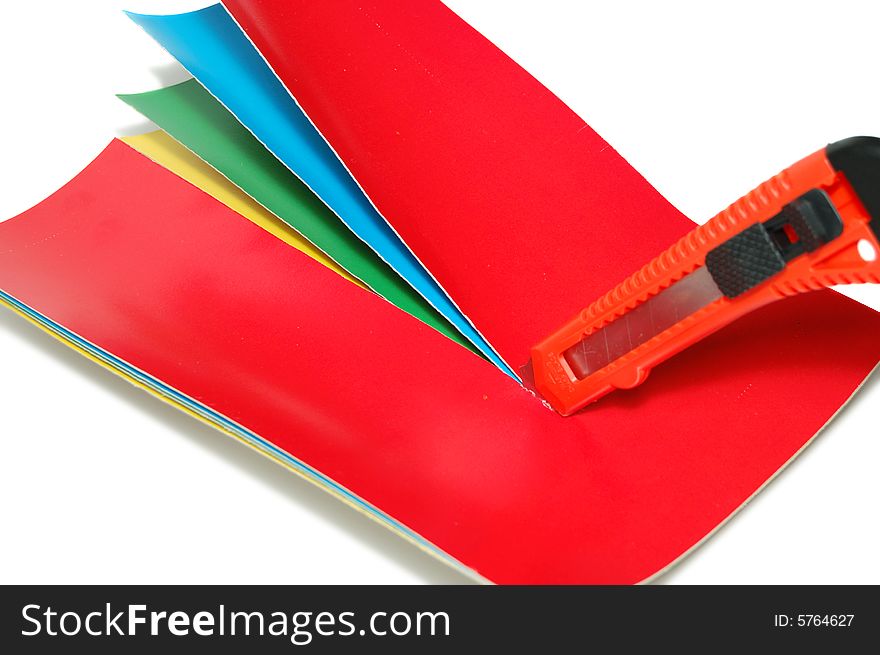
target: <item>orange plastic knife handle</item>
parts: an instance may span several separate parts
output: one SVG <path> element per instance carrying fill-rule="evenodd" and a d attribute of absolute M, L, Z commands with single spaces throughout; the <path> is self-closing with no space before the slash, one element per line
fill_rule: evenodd
<path fill-rule="evenodd" d="M 880 254 L 878 239 L 880 220 L 880 138 L 858 137 L 831 145 L 807 157 L 767 181 L 688 234 L 592 304 L 531 350 L 531 362 L 536 390 L 562 415 L 569 415 L 614 390 L 632 388 L 644 382 L 653 367 L 742 316 L 762 306 L 785 297 L 838 284 L 880 282 L 880 260 L 867 261 L 859 254 L 859 242 L 866 241 Z M 709 252 L 746 228 L 776 216 L 788 204 L 814 188 L 827 192 L 845 227 L 840 235 L 814 252 L 801 255 L 788 263 L 784 270 L 757 287 L 735 298 L 722 297 L 687 317 L 601 369 L 579 380 L 563 361 L 563 353 L 585 337 L 602 328 L 705 264 Z"/>

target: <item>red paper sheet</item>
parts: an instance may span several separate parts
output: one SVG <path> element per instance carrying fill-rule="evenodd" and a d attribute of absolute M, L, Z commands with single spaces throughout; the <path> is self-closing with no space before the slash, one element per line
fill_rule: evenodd
<path fill-rule="evenodd" d="M 468 317 L 515 370 L 527 361 L 530 347 L 693 227 L 574 112 L 504 54 L 437 0 L 343 0 L 331 3 L 302 0 L 224 0 L 227 7 L 379 209 Z"/>
<path fill-rule="evenodd" d="M 355 286 L 117 141 L 73 182 L 24 215 L 0 225 L 0 289 L 91 342 L 256 433 L 332 479 L 489 580 L 505 583 L 629 583 L 646 579 L 683 554 L 733 512 L 816 433 L 856 388 L 880 357 L 877 315 L 831 292 L 796 298 L 762 311 L 717 334 L 655 371 L 654 384 L 611 396 L 587 412 L 566 419 L 556 415 L 496 369 L 378 297 Z M 283 544 L 261 544 L 258 552 L 282 561 L 292 552 Z"/>

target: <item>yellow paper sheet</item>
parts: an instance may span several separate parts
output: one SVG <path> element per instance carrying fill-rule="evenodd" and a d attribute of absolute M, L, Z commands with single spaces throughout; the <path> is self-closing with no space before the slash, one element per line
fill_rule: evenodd
<path fill-rule="evenodd" d="M 163 131 L 158 130 L 144 134 L 121 137 L 123 142 L 158 164 L 179 176 L 270 233 L 356 284 L 364 286 L 301 235 L 280 219 L 254 200 L 217 171 Z"/>

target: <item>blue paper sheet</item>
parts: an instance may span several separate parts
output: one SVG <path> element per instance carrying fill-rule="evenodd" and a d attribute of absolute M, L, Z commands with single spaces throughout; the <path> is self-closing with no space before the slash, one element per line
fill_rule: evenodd
<path fill-rule="evenodd" d="M 218 4 L 197 11 L 175 15 L 157 16 L 128 13 L 130 17 L 170 53 L 283 163 L 294 173 L 358 236 L 444 316 L 490 360 L 511 377 L 518 378 L 467 319 L 374 207 L 324 139 L 222 5 Z"/>

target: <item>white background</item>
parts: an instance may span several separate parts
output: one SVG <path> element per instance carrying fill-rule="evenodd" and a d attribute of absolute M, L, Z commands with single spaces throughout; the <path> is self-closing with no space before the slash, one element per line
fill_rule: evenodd
<path fill-rule="evenodd" d="M 0 313 L 0 526 L 0 582 L 208 583 L 462 582 L 466 579 L 325 494 L 240 445 L 151 398 L 58 344 L 4 309 Z M 880 94 L 876 32 L 880 11 L 876 2 L 671 2 L 660 3 L 455 0 L 448 3 L 566 101 L 686 214 L 701 221 L 765 178 L 830 141 L 856 134 L 880 134 Z M 12 217 L 45 197 L 83 168 L 114 135 L 145 131 L 150 125 L 112 95 L 156 88 L 187 77 L 164 52 L 120 13 L 121 8 L 166 13 L 210 2 L 67 1 L 5 5 L 0 30 L 2 148 L 0 152 L 0 217 Z M 784 583 L 880 582 L 878 504 L 880 497 L 879 383 L 876 374 L 850 406 L 788 470 L 703 546 L 659 581 L 685 583 Z M 880 310 L 880 289 L 863 288 L 847 291 Z"/>

